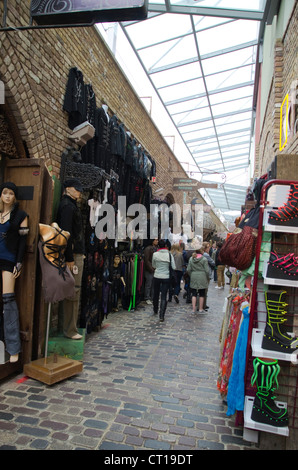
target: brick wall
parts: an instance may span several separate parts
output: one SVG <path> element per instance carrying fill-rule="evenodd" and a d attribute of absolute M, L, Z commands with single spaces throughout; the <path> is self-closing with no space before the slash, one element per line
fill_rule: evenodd
<path fill-rule="evenodd" d="M 297 44 L 298 34 L 298 6 L 296 2 L 296 5 L 289 20 L 288 25 L 283 38 L 276 40 L 275 46 L 274 71 L 265 116 L 260 134 L 260 139 L 256 147 L 256 157 L 255 176 L 260 176 L 267 171 L 274 159 L 274 157 L 280 153 L 289 154 L 293 153 L 296 154 L 298 149 L 298 144 L 297 133 L 288 137 L 288 143 L 281 153 L 279 150 L 280 130 L 280 111 L 281 105 L 286 95 L 290 91 L 291 83 L 298 78 L 298 48 Z M 298 175 L 295 175 L 295 179 L 298 179 Z"/>
<path fill-rule="evenodd" d="M 26 144 L 30 158 L 44 158 L 47 168 L 52 175 L 59 176 L 61 155 L 70 142 L 68 138 L 69 130 L 67 125 L 68 115 L 62 109 L 69 69 L 74 66 L 83 72 L 85 83 L 91 83 L 96 96 L 97 106 L 106 103 L 111 111 L 116 113 L 119 119 L 125 126 L 148 151 L 157 164 L 158 186 L 165 188 L 164 195 L 171 191 L 176 202 L 182 203 L 182 192 L 172 192 L 172 178 L 187 176 L 168 145 L 152 121 L 146 109 L 134 91 L 95 28 L 76 28 L 9 31 L 0 35 L 0 79 L 5 83 L 6 99 L 14 114 L 21 137 Z M 9 5 L 7 25 L 28 25 L 30 1 L 12 0 Z M 189 193 L 189 200 L 198 195 Z"/>

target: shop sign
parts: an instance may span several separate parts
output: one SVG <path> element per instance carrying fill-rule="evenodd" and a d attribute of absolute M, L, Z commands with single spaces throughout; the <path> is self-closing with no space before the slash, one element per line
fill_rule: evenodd
<path fill-rule="evenodd" d="M 32 0 L 30 10 L 31 14 L 31 18 L 35 20 L 39 25 L 56 25 L 93 24 L 101 22 L 116 22 L 132 20 L 141 20 L 147 18 L 148 8 L 148 0 L 56 0 Z"/>
<path fill-rule="evenodd" d="M 189 178 L 173 178 L 173 190 L 189 191 L 193 191 L 202 188 L 211 188 L 216 189 L 218 188 L 218 184 L 208 183 L 203 183 L 193 179 Z"/>

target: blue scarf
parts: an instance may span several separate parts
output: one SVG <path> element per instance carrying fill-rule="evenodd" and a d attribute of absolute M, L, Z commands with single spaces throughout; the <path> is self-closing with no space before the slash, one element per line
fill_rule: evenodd
<path fill-rule="evenodd" d="M 228 406 L 227 416 L 233 415 L 237 409 L 237 411 L 243 411 L 244 407 L 245 392 L 244 387 L 244 379 L 246 363 L 246 356 L 247 344 L 249 321 L 249 317 L 248 306 L 243 309 L 243 318 L 234 352 L 232 370 L 229 381 L 228 386 L 227 400 Z"/>

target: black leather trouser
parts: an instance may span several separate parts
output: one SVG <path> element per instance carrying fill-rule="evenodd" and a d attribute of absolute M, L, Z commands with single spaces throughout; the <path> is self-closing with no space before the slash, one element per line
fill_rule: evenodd
<path fill-rule="evenodd" d="M 154 313 L 158 313 L 159 299 L 159 295 L 160 297 L 160 309 L 159 316 L 163 319 L 164 317 L 167 305 L 167 296 L 170 284 L 170 280 L 168 279 L 164 279 L 154 278 L 153 291 L 153 305 Z"/>

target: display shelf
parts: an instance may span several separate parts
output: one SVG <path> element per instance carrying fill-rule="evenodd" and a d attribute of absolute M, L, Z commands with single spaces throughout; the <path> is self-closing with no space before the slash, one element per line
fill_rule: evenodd
<path fill-rule="evenodd" d="M 285 353 L 277 351 L 269 350 L 262 348 L 262 342 L 264 333 L 264 329 L 260 328 L 254 328 L 252 332 L 252 338 L 251 342 L 252 352 L 253 357 L 266 357 L 272 359 L 281 360 L 289 362 L 296 364 L 298 363 L 298 351 L 290 354 Z M 291 336 L 294 334 L 290 331 L 287 335 Z"/>
<path fill-rule="evenodd" d="M 272 209 L 268 208 L 264 209 L 263 227 L 264 231 L 271 232 L 273 232 L 286 233 L 284 232 L 298 234 L 298 227 L 286 225 L 287 224 L 279 225 L 274 225 L 269 223 L 269 214 Z"/>
<path fill-rule="evenodd" d="M 264 284 L 268 285 L 272 285 L 285 286 L 298 288 L 298 280 L 293 280 L 283 279 L 277 278 L 267 277 L 268 264 L 264 261 L 263 272 L 263 276 Z"/>
<path fill-rule="evenodd" d="M 254 397 L 247 396 L 245 397 L 244 414 L 244 425 L 246 428 L 276 434 L 283 436 L 289 436 L 289 427 L 281 427 L 273 426 L 255 421 L 251 420 L 251 415 L 254 401 Z M 275 403 L 281 408 L 286 408 L 288 404 L 276 401 Z"/>

